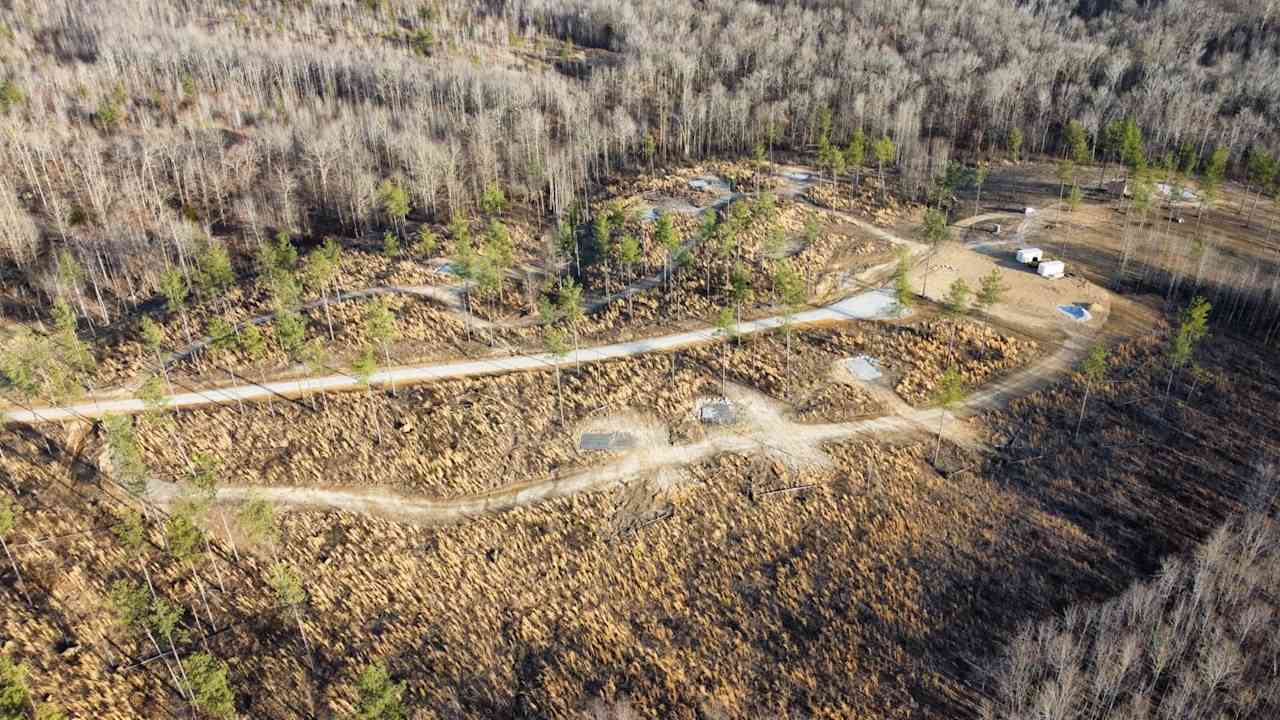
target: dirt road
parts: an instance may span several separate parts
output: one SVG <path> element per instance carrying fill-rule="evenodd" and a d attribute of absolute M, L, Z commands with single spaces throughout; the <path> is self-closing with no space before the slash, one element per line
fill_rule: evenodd
<path fill-rule="evenodd" d="M 961 418 L 972 411 L 999 407 L 1014 398 L 1057 380 L 1073 366 L 1087 347 L 1083 334 L 1022 370 L 975 393 L 953 411 L 936 408 L 915 409 L 902 402 L 892 404 L 890 415 L 852 422 L 808 425 L 793 423 L 781 413 L 774 402 L 746 388 L 730 388 L 729 397 L 740 409 L 744 418 L 737 427 L 711 430 L 703 441 L 684 445 L 646 445 L 624 453 L 615 461 L 559 477 L 512 485 L 483 494 L 443 499 L 377 490 L 355 490 L 268 486 L 224 487 L 217 491 L 218 502 L 240 502 L 254 497 L 269 501 L 283 509 L 330 509 L 371 514 L 431 525 L 458 523 L 490 513 L 502 512 L 576 494 L 611 489 L 646 474 L 685 467 L 721 453 L 763 452 L 788 465 L 824 464 L 823 444 L 859 436 L 882 440 L 941 431 L 949 440 L 969 446 L 977 445 L 971 426 Z M 182 496 L 178 485 L 153 480 L 149 488 L 150 499 L 167 505 Z"/>
<path fill-rule="evenodd" d="M 578 349 L 562 357 L 546 354 L 525 354 L 448 363 L 391 368 L 373 372 L 367 383 L 374 386 L 396 386 L 441 380 L 562 367 L 652 353 L 661 353 L 719 340 L 722 336 L 715 328 L 708 328 L 663 336 Z M 166 406 L 173 409 L 251 401 L 324 392 L 349 391 L 365 387 L 360 378 L 350 374 L 335 374 L 297 379 L 198 390 L 165 397 Z M 895 301 L 888 291 L 871 290 L 833 303 L 824 307 L 793 314 L 789 321 L 797 325 L 897 317 Z M 5 423 L 25 423 L 52 422 L 101 416 L 109 414 L 133 414 L 145 411 L 143 400 L 136 398 L 97 399 L 66 406 L 11 410 L 4 414 Z M 733 334 L 749 335 L 779 328 L 789 320 L 780 315 L 734 324 Z"/>

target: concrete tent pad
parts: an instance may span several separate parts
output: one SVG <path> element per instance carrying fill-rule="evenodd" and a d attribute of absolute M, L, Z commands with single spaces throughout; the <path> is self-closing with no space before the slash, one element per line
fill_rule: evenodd
<path fill-rule="evenodd" d="M 738 415 L 736 407 L 730 402 L 726 400 L 717 400 L 715 401 L 707 401 L 700 404 L 696 411 L 699 420 L 704 423 L 714 425 L 732 425 L 737 421 Z"/>
<path fill-rule="evenodd" d="M 876 380 L 882 377 L 883 374 L 881 370 L 880 363 L 876 358 L 866 355 L 859 355 L 844 361 L 845 366 L 852 375 L 860 380 L 869 381 Z"/>
<path fill-rule="evenodd" d="M 636 439 L 631 433 L 616 432 L 586 432 L 580 437 L 579 446 L 582 450 L 611 451 L 629 450 L 636 447 Z"/>

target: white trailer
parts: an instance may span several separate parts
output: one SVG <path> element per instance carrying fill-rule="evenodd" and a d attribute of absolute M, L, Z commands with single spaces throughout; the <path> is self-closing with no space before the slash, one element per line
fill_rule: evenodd
<path fill-rule="evenodd" d="M 1017 262 L 1028 265 L 1037 263 L 1043 258 L 1043 253 L 1041 249 L 1037 248 L 1024 248 L 1016 251 L 1016 258 Z"/>
<path fill-rule="evenodd" d="M 1055 260 L 1046 261 L 1040 262 L 1037 268 L 1038 275 L 1047 278 L 1062 278 L 1065 274 L 1065 266 L 1064 262 Z"/>

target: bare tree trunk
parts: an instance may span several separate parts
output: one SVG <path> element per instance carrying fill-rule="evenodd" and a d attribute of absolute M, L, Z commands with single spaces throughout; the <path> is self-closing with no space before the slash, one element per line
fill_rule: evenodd
<path fill-rule="evenodd" d="M 13 556 L 10 552 L 6 541 L 0 536 L 0 547 L 3 547 L 4 552 L 15 574 L 21 592 L 29 608 L 33 605 L 25 588 L 25 581 L 24 581 Z"/>
<path fill-rule="evenodd" d="M 331 342 L 335 341 L 335 338 L 329 305 L 329 301 L 327 293 L 322 290 L 322 301 Z"/>
<path fill-rule="evenodd" d="M 224 526 L 224 530 L 227 536 L 228 542 L 230 545 L 235 559 L 237 563 L 240 562 L 240 558 L 238 554 L 238 550 L 228 524 L 225 513 L 220 508 L 219 515 Z"/>
<path fill-rule="evenodd" d="M 936 444 L 932 464 L 936 467 L 940 456 L 940 452 L 945 419 L 946 419 L 946 408 L 941 408 L 939 425 Z"/>
<path fill-rule="evenodd" d="M 175 647 L 168 652 L 163 651 L 158 644 L 158 642 L 150 629 L 144 626 L 143 629 L 146 636 L 151 642 L 154 649 L 157 655 L 164 663 L 181 697 L 186 701 L 189 697 L 190 690 L 188 682 L 186 691 L 184 694 L 184 683 L 175 672 L 172 665 L 168 661 L 165 656 L 172 652 L 178 664 L 184 678 L 186 677 L 185 671 L 182 667 Z"/>
<path fill-rule="evenodd" d="M 563 427 L 565 424 L 565 420 L 563 402 L 563 397 L 561 385 L 561 371 L 560 366 L 557 362 L 555 369 L 555 374 L 560 422 Z"/>
<path fill-rule="evenodd" d="M 196 569 L 194 562 L 190 562 L 190 568 L 194 579 L 196 583 L 211 626 L 211 630 L 216 631 L 216 623 L 212 615 L 211 609 L 207 601 L 207 596 L 202 582 Z"/>
<path fill-rule="evenodd" d="M 1090 391 L 1089 385 L 1086 385 L 1084 394 L 1081 405 L 1077 424 L 1074 435 L 1074 439 L 1078 439 L 1084 416 L 1087 402 Z"/>
<path fill-rule="evenodd" d="M 224 596 L 227 594 L 225 584 L 221 570 L 215 558 L 213 565 L 220 589 Z M 206 536 L 205 538 L 206 552 L 212 556 L 213 554 L 212 547 Z"/>

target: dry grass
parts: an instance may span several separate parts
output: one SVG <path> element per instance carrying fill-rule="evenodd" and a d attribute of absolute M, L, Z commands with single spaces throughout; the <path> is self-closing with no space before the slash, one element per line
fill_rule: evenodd
<path fill-rule="evenodd" d="M 396 488 L 445 497 L 487 491 L 519 481 L 531 481 L 583 466 L 600 458 L 577 450 L 575 427 L 583 421 L 632 408 L 652 412 L 671 424 L 692 413 L 694 401 L 708 381 L 697 369 L 683 368 L 672 374 L 670 358 L 654 356 L 587 365 L 562 371 L 565 423 L 561 426 L 554 371 L 519 373 L 442 382 L 423 386 L 306 398 L 294 401 L 219 406 L 176 414 L 177 427 L 171 430 L 142 421 L 142 440 L 153 466 L 164 479 L 184 476 L 186 455 L 205 453 L 220 458 L 228 469 L 227 484 L 368 487 Z M 184 443 L 173 443 L 175 433 Z"/>
<path fill-rule="evenodd" d="M 641 717 L 970 717 L 991 688 L 982 672 L 1004 639 L 1074 602 L 1104 599 L 1158 568 L 1164 555 L 1189 550 L 1232 511 L 1242 465 L 1273 433 L 1263 409 L 1275 406 L 1280 383 L 1254 348 L 1224 336 L 1206 347 L 1197 360 L 1216 377 L 1184 407 L 1176 400 L 1163 420 L 1153 419 L 1166 376 L 1151 364 L 1152 340 L 1117 347 L 1109 387 L 1097 392 L 1078 442 L 1064 432 L 1079 405 L 1079 387 L 1069 380 L 988 418 L 1001 448 L 987 461 L 950 448 L 952 472 L 943 479 L 925 463 L 929 442 L 889 446 L 850 441 L 824 447 L 835 467 L 794 473 L 753 457 L 722 456 L 688 469 L 683 482 L 646 478 L 647 489 L 573 497 L 445 528 L 420 528 L 341 513 L 296 513 L 285 517 L 281 556 L 301 571 L 308 594 L 303 623 L 315 652 L 306 657 L 293 622 L 275 613 L 262 566 L 240 546 L 241 560 L 204 561 L 198 568 L 220 632 L 210 649 L 229 661 L 240 713 L 245 717 L 288 718 L 349 711 L 352 676 L 368 659 L 383 658 L 408 686 L 419 717 L 585 717 L 622 707 Z M 21 439 L 7 431 L 4 493 L 25 508 L 10 539 L 37 607 L 28 612 L 13 583 L 0 584 L 11 656 L 32 666 L 32 687 L 82 717 L 160 717 L 180 707 L 159 666 L 152 673 L 112 668 L 108 658 L 141 658 L 146 647 L 107 624 L 105 590 L 114 579 L 139 576 L 139 558 L 123 551 L 109 533 L 69 535 L 112 522 L 114 502 L 99 490 L 92 466 L 67 467 L 67 456 L 92 457 L 92 445 L 65 438 L 68 454 L 48 460 L 39 441 Z M 190 603 L 200 595 L 191 574 L 151 546 L 144 558 L 160 593 Z M 1178 376 L 1174 396 L 1186 396 L 1189 377 Z M 229 591 L 212 590 L 221 572 Z"/>

